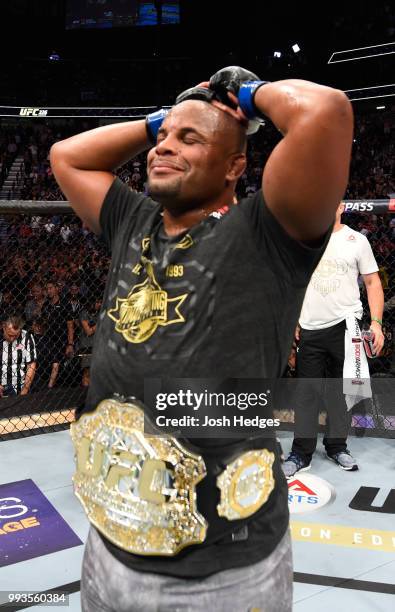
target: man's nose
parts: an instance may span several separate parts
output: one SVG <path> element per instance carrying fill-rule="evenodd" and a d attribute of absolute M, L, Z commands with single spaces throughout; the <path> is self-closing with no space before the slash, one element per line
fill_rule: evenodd
<path fill-rule="evenodd" d="M 155 150 L 158 155 L 162 155 L 168 153 L 177 153 L 177 146 L 178 142 L 175 136 L 171 134 L 167 134 L 166 137 L 162 138 L 155 146 Z"/>

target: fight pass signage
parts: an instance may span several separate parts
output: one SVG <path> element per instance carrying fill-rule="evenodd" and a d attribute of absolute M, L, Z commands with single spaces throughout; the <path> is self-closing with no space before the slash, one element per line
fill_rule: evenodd
<path fill-rule="evenodd" d="M 31 479 L 0 485 L 0 567 L 41 556 L 76 546 L 83 545 L 81 541 Z"/>

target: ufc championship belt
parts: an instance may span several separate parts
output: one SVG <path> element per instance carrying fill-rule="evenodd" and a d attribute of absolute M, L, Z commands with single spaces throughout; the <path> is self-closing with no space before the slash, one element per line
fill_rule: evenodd
<path fill-rule="evenodd" d="M 77 469 L 73 478 L 75 494 L 81 502 L 91 523 L 112 543 L 131 554 L 173 556 L 185 547 L 205 542 L 208 524 L 204 516 L 197 509 L 196 485 L 206 476 L 206 464 L 201 456 L 188 450 L 173 437 L 162 437 L 144 434 L 144 409 L 138 401 L 130 400 L 109 399 L 101 402 L 94 412 L 83 414 L 77 422 L 71 425 L 71 434 L 75 448 Z M 217 515 L 231 521 L 248 517 L 264 505 L 274 487 L 273 469 L 274 454 L 266 449 L 246 451 L 231 462 L 215 481 L 220 491 L 220 502 L 217 506 Z"/>

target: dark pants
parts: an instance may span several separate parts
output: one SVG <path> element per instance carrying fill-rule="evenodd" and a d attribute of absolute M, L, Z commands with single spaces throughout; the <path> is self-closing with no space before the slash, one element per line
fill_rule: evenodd
<path fill-rule="evenodd" d="M 183 578 L 137 571 L 124 565 L 109 552 L 95 529 L 91 526 L 83 559 L 81 583 L 81 608 L 83 612 L 248 612 L 254 610 L 264 612 L 291 612 L 293 584 L 291 536 L 288 530 L 273 552 L 262 561 L 249 566 L 225 570 L 204 578 Z"/>
<path fill-rule="evenodd" d="M 347 411 L 343 390 L 344 340 L 346 325 L 344 321 L 327 329 L 317 330 L 311 330 L 301 329 L 296 362 L 296 372 L 299 382 L 295 408 L 295 436 L 291 450 L 301 455 L 309 464 L 316 448 L 318 429 L 318 414 L 323 408 L 327 410 L 326 431 L 323 442 L 326 450 L 329 455 L 346 450 L 347 446 L 347 437 L 351 422 L 351 411 Z"/>
<path fill-rule="evenodd" d="M 16 396 L 17 394 L 16 388 L 13 386 L 9 384 L 10 385 L 6 385 L 3 389 L 3 395 L 4 397 L 11 396 Z"/>

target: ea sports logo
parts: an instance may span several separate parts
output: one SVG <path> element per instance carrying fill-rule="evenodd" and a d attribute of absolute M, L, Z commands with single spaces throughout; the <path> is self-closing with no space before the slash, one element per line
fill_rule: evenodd
<path fill-rule="evenodd" d="M 309 474 L 301 474 L 296 477 L 288 481 L 288 502 L 290 513 L 294 514 L 310 512 L 323 507 L 335 499 L 335 492 L 333 487 L 326 481 L 316 476 Z"/>

